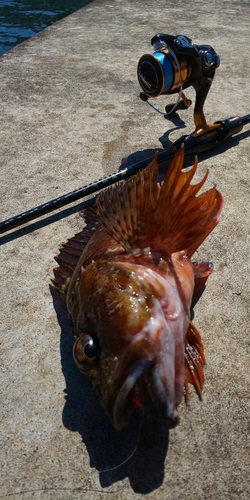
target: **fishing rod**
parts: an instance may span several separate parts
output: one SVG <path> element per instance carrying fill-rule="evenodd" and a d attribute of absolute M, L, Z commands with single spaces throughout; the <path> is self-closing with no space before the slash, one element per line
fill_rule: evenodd
<path fill-rule="evenodd" d="M 0 223 L 0 234 L 29 222 L 39 217 L 87 196 L 95 193 L 119 181 L 124 180 L 133 175 L 139 170 L 145 168 L 154 158 L 150 157 L 113 174 L 73 191 L 56 198 L 27 211 L 6 220 Z M 158 153 L 157 159 L 159 165 L 165 166 L 174 156 L 183 143 L 185 155 L 202 153 L 214 148 L 230 137 L 240 132 L 244 126 L 250 122 L 250 114 L 242 117 L 232 117 L 224 121 L 216 122 L 217 127 L 211 130 L 207 130 L 202 134 L 198 136 L 190 135 L 184 135 L 172 144 L 171 147 Z"/>
<path fill-rule="evenodd" d="M 171 160 L 183 144 L 186 156 L 192 154 L 200 154 L 216 147 L 232 136 L 240 132 L 244 126 L 250 122 L 250 114 L 241 117 L 235 116 L 222 121 L 218 121 L 213 124 L 207 124 L 203 109 L 206 98 L 211 86 L 216 70 L 220 64 L 220 57 L 210 45 L 199 45 L 193 44 L 190 38 L 182 35 L 175 36 L 159 33 L 150 40 L 154 50 L 153 54 L 143 55 L 139 60 L 137 68 L 137 77 L 142 90 L 139 97 L 162 115 L 172 115 L 175 111 L 188 109 L 192 103 L 185 95 L 183 90 L 191 86 L 195 89 L 196 95 L 194 110 L 194 117 L 195 131 L 189 135 L 183 135 L 168 148 L 158 153 L 157 159 L 159 165 L 167 168 L 169 160 Z M 82 198 L 93 194 L 117 182 L 124 180 L 133 175 L 139 170 L 145 168 L 154 158 L 150 157 L 104 178 L 54 199 L 4 221 L 0 223 L 0 234 L 24 224 Z M 164 112 L 159 111 L 148 99 L 159 97 L 157 96 L 178 93 L 177 103 L 167 105 Z M 88 203 L 95 203 L 94 199 Z"/>

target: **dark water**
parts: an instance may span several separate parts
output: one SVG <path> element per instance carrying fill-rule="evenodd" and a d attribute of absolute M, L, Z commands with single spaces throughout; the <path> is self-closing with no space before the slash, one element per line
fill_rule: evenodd
<path fill-rule="evenodd" d="M 0 56 L 5 52 L 27 39 L 35 35 L 43 29 L 93 1 L 93 0 L 54 0 L 49 1 L 43 0 L 23 0 L 19 1 L 9 0 L 0 0 Z"/>

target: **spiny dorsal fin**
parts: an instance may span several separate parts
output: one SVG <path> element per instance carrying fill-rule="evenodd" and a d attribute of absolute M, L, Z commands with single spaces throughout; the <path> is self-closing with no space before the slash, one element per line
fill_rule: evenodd
<path fill-rule="evenodd" d="M 127 180 L 105 190 L 97 199 L 97 212 L 101 222 L 109 234 L 127 249 L 134 245 L 135 240 L 148 232 L 148 227 L 153 212 L 156 208 L 159 194 L 159 187 L 157 184 L 157 176 L 158 170 L 156 158 L 145 170 L 139 172 L 134 176 Z"/>
<path fill-rule="evenodd" d="M 208 172 L 199 184 L 191 185 L 190 183 L 196 171 L 198 163 L 196 159 L 194 166 L 187 172 L 182 171 L 184 155 L 184 149 L 182 148 L 172 161 L 167 172 L 164 182 L 161 187 L 157 183 L 158 166 L 156 156 L 145 170 L 141 171 L 126 181 L 110 188 L 102 193 L 97 200 L 97 209 L 99 220 L 111 237 L 123 245 L 125 249 L 142 248 L 149 246 L 157 250 L 162 250 L 169 254 L 185 249 L 189 258 L 217 224 L 222 205 L 222 195 L 214 188 L 196 197 L 196 195 L 206 181 Z"/>

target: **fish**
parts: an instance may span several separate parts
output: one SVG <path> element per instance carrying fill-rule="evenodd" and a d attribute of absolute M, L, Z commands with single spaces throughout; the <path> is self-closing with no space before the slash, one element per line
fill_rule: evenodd
<path fill-rule="evenodd" d="M 54 269 L 53 285 L 65 300 L 75 337 L 73 357 L 81 372 L 90 378 L 106 413 L 118 431 L 127 427 L 134 409 L 150 403 L 169 428 L 175 427 L 179 422 L 178 408 L 183 398 L 187 403 L 189 396 L 189 384 L 193 385 L 198 397 L 202 398 L 205 359 L 204 348 L 200 333 L 191 320 L 192 304 L 204 290 L 206 281 L 214 266 L 209 262 L 191 262 L 193 254 L 218 223 L 224 199 L 215 186 L 205 192 L 199 193 L 208 178 L 208 171 L 201 181 L 195 184 L 191 183 L 198 166 L 197 157 L 192 168 L 183 170 L 184 152 L 182 147 L 172 160 L 162 183 L 158 183 L 158 170 L 157 157 L 144 169 L 127 179 L 102 191 L 97 198 L 94 206 L 86 208 L 80 213 L 86 223 L 84 229 L 65 243 L 56 257 L 58 267 Z"/>

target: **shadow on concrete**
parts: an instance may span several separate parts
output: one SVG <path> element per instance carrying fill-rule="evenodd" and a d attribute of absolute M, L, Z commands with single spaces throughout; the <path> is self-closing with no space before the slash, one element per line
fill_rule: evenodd
<path fill-rule="evenodd" d="M 124 160 L 122 165 L 119 170 L 121 170 L 146 159 L 153 157 L 155 153 L 160 152 L 168 148 L 173 144 L 169 137 L 171 133 L 175 130 L 179 129 L 181 127 L 175 127 L 167 130 L 159 139 L 159 140 L 162 145 L 162 149 L 160 146 L 159 148 L 143 150 L 135 152 L 130 155 Z M 240 141 L 249 137 L 250 137 L 250 129 L 243 132 L 232 137 L 228 139 L 223 143 L 213 149 L 207 151 L 203 153 L 199 153 L 198 158 L 199 163 L 209 158 L 221 155 L 229 149 L 238 145 Z M 184 157 L 184 169 L 192 165 L 193 165 L 195 156 L 193 153 Z M 163 179 L 167 169 L 165 166 L 159 165 L 159 177 L 161 181 Z"/>
<path fill-rule="evenodd" d="M 8 234 L 0 237 L 0 246 L 38 230 L 48 225 L 68 217 L 73 214 L 76 213 L 90 205 L 94 204 L 95 196 L 89 200 L 83 200 L 76 205 L 66 208 L 52 215 L 48 215 L 44 218 L 35 222 L 28 223 L 27 225 L 14 230 Z"/>
<path fill-rule="evenodd" d="M 8 234 L 0 237 L 0 246 L 23 236 L 57 221 L 67 217 L 70 215 L 79 211 L 89 204 L 93 204 L 95 198 L 94 197 L 88 200 L 83 200 L 76 205 L 64 209 L 52 215 L 47 216 L 40 220 L 23 227 L 14 230 Z M 152 158 L 156 152 L 160 152 L 170 147 L 172 143 L 169 137 L 173 131 L 184 127 L 182 120 L 179 121 L 178 116 L 172 116 L 171 121 L 177 125 L 176 127 L 169 129 L 159 138 L 162 148 L 148 149 L 133 153 L 124 160 L 118 170 L 122 170 L 143 160 Z M 238 145 L 240 141 L 249 137 L 250 137 L 250 130 L 246 130 L 246 131 L 231 137 L 221 144 L 213 149 L 198 155 L 199 163 L 209 158 L 222 154 L 229 149 Z M 189 155 L 185 157 L 184 164 L 184 169 L 192 165 L 193 165 L 195 155 Z M 160 165 L 159 168 L 159 181 L 164 178 L 167 168 Z"/>
<path fill-rule="evenodd" d="M 164 423 L 154 416 L 150 408 L 143 413 L 141 409 L 135 411 L 128 428 L 121 432 L 117 432 L 105 414 L 96 395 L 92 389 L 92 385 L 89 379 L 80 373 L 73 360 L 72 353 L 74 338 L 72 334 L 65 304 L 51 286 L 51 293 L 55 310 L 61 327 L 61 334 L 60 345 L 62 369 L 66 381 L 65 396 L 65 404 L 62 414 L 63 423 L 66 428 L 81 435 L 82 440 L 86 447 L 89 455 L 89 465 L 100 472 L 100 485 L 105 488 L 127 477 L 133 490 L 138 493 L 146 494 L 160 487 L 164 478 L 164 462 L 167 454 L 169 437 L 169 433 Z M 136 446 L 135 454 L 124 464 L 116 468 L 132 454 Z M 116 470 L 105 471 L 114 467 Z"/>

